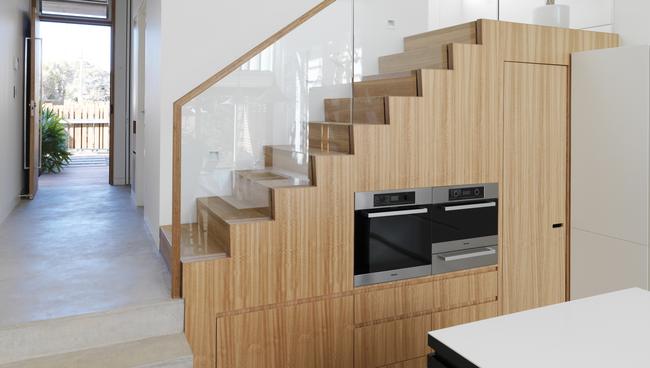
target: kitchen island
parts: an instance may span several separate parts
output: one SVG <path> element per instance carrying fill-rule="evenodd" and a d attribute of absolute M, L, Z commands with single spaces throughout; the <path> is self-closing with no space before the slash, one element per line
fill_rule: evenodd
<path fill-rule="evenodd" d="M 429 345 L 436 351 L 429 359 L 429 368 L 495 368 L 602 367 L 650 367 L 650 292 L 637 288 L 633 288 L 503 316 L 430 332 L 428 337 Z"/>

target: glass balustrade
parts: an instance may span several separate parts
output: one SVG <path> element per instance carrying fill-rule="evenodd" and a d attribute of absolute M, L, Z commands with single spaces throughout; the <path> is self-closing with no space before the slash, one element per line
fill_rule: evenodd
<path fill-rule="evenodd" d="M 328 6 L 319 13 L 266 48 L 182 107 L 182 177 L 181 222 L 187 224 L 206 220 L 197 217 L 208 216 L 212 210 L 233 218 L 249 219 L 270 217 L 271 188 L 310 185 L 309 140 L 309 123 L 325 121 L 324 98 L 350 98 L 352 93 L 352 0 L 339 0 Z"/>

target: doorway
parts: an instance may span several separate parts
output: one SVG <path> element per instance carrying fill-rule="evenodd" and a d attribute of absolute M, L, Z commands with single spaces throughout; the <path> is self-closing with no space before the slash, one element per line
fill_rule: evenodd
<path fill-rule="evenodd" d="M 31 0 L 31 27 L 26 39 L 26 56 L 25 133 L 23 197 L 34 199 L 41 180 L 46 183 L 56 175 L 55 182 L 63 182 L 73 174 L 80 174 L 72 181 L 118 185 L 129 185 L 128 114 L 128 42 L 129 26 L 124 20 L 129 19 L 128 11 L 130 1 L 117 4 L 111 0 Z"/>
<path fill-rule="evenodd" d="M 111 146 L 110 133 L 111 116 L 110 112 L 111 92 L 111 26 L 43 21 L 40 26 L 42 42 L 42 84 L 41 113 L 42 157 L 40 182 L 42 186 L 53 185 L 96 185 L 109 183 L 109 158 Z"/>

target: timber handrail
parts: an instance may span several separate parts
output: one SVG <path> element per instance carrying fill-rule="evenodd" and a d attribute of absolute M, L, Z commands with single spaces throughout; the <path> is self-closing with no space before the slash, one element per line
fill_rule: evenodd
<path fill-rule="evenodd" d="M 182 107 L 196 97 L 239 68 L 258 54 L 307 21 L 335 2 L 337 0 L 324 0 L 256 46 L 174 102 L 173 107 L 173 125 L 172 200 L 172 248 L 170 260 L 172 284 L 171 289 L 172 298 L 181 298 L 181 263 L 180 258 L 181 226 L 181 141 Z"/>

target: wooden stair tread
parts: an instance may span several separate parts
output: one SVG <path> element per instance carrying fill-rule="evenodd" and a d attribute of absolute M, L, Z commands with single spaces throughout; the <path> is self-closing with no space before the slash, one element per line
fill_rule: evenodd
<path fill-rule="evenodd" d="M 422 48 L 443 46 L 447 44 L 454 43 L 477 44 L 477 22 L 475 21 L 452 26 L 410 36 L 404 38 L 404 50 L 409 51 Z"/>
<path fill-rule="evenodd" d="M 400 53 L 389 55 L 379 57 L 379 69 L 380 73 L 390 73 L 408 71 L 416 71 L 420 69 L 448 69 L 448 56 L 447 45 L 443 46 L 414 49 Z"/>
<path fill-rule="evenodd" d="M 271 220 L 270 209 L 265 207 L 263 208 L 236 208 L 219 196 L 213 196 L 211 197 L 207 197 L 197 198 L 197 205 L 204 208 L 227 224 L 232 224 L 255 221 L 266 220 Z"/>
<path fill-rule="evenodd" d="M 310 122 L 310 124 L 332 125 L 339 126 L 348 126 L 352 125 L 351 123 L 347 122 L 326 121 L 312 121 L 314 122 Z"/>
<path fill-rule="evenodd" d="M 227 258 L 229 256 L 225 249 L 221 246 L 217 240 L 208 236 L 207 232 L 200 230 L 197 223 L 181 224 L 181 262 L 183 263 L 208 260 L 212 259 Z M 172 225 L 161 226 L 161 233 L 166 239 L 169 244 L 171 244 L 172 234 Z"/>
<path fill-rule="evenodd" d="M 364 76 L 361 82 L 353 82 L 353 93 L 354 97 L 393 96 L 419 96 L 418 85 L 418 74 L 414 71 L 410 70 L 394 73 L 385 73 L 376 75 Z"/>
<path fill-rule="evenodd" d="M 383 80 L 390 79 L 395 79 L 410 78 L 415 76 L 415 73 L 412 71 L 405 71 L 401 72 L 387 73 L 363 76 L 361 82 L 355 82 L 357 83 Z"/>
<path fill-rule="evenodd" d="M 311 156 L 330 156 L 349 155 L 349 153 L 336 152 L 332 152 L 323 150 L 316 148 L 309 148 L 308 153 Z M 265 146 L 269 148 L 267 149 L 274 150 L 283 151 L 289 153 L 298 153 L 302 154 L 306 153 L 301 151 L 295 150 L 292 146 L 286 145 L 272 145 L 270 146 Z M 348 123 L 347 125 L 352 125 Z"/>

